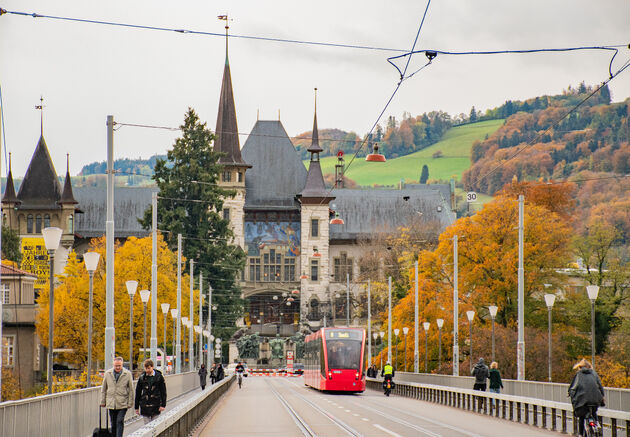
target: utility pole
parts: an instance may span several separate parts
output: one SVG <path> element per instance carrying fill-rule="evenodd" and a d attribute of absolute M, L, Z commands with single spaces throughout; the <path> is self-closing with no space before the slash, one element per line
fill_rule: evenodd
<path fill-rule="evenodd" d="M 524 196 L 520 194 L 518 199 L 519 213 L 519 222 L 518 226 L 519 248 L 518 275 L 518 332 L 517 355 L 517 380 L 525 380 L 525 352 L 524 329 L 524 278 L 523 255 L 523 236 Z"/>
<path fill-rule="evenodd" d="M 107 198 L 106 241 L 106 311 L 105 342 L 105 369 L 109 369 L 113 367 L 113 360 L 115 352 L 114 304 L 114 201 L 114 178 L 113 155 L 113 135 L 114 119 L 112 115 L 107 115 Z"/>
<path fill-rule="evenodd" d="M 347 271 L 346 275 L 347 283 L 347 318 L 346 316 L 347 321 L 347 325 L 349 328 L 350 324 L 350 293 L 349 278 L 349 274 Z"/>
<path fill-rule="evenodd" d="M 150 356 L 152 361 L 157 365 L 157 281 L 157 193 L 155 190 L 152 194 L 152 259 L 151 294 L 151 326 L 150 349 Z"/>
<path fill-rule="evenodd" d="M 212 288 L 209 282 L 208 287 L 208 327 L 207 329 L 209 333 L 208 340 L 207 354 L 208 358 L 208 367 L 211 367 L 211 363 L 213 362 L 213 356 L 212 358 L 213 350 L 212 327 L 211 323 L 212 317 Z"/>
<path fill-rule="evenodd" d="M 371 345 L 371 292 L 371 286 L 370 279 L 368 279 L 367 292 L 367 321 L 368 353 L 368 366 L 371 362 L 371 356 L 372 352 Z"/>
<path fill-rule="evenodd" d="M 202 306 L 203 300 L 202 289 L 202 285 L 203 275 L 201 269 L 199 275 L 199 326 L 201 330 L 199 334 L 198 355 L 199 359 L 199 367 L 203 361 L 203 357 L 202 353 L 203 345 L 203 325 Z"/>
<path fill-rule="evenodd" d="M 194 295 L 193 291 L 194 283 L 194 260 L 190 259 L 190 275 L 189 298 L 189 311 L 191 326 L 189 329 L 189 343 L 188 347 L 189 351 L 189 372 L 194 370 L 194 317 Z"/>
<path fill-rule="evenodd" d="M 453 262 L 454 268 L 453 281 L 454 285 L 453 308 L 453 376 L 459 376 L 459 356 L 458 333 L 458 236 L 454 234 L 453 241 Z"/>
<path fill-rule="evenodd" d="M 391 365 L 392 360 L 391 347 L 392 321 L 392 296 L 391 279 L 391 275 L 388 278 L 388 361 Z"/>
<path fill-rule="evenodd" d="M 418 261 L 414 262 L 415 284 L 415 293 L 414 316 L 414 372 L 419 374 L 419 316 L 418 287 Z"/>
<path fill-rule="evenodd" d="M 178 233 L 177 268 L 177 307 L 178 311 L 177 316 L 177 326 L 176 331 L 177 335 L 176 342 L 176 350 L 175 354 L 176 364 L 176 372 L 177 374 L 181 373 L 182 366 L 181 365 L 181 325 L 182 309 L 181 302 L 182 286 L 181 282 L 182 244 L 182 235 Z"/>

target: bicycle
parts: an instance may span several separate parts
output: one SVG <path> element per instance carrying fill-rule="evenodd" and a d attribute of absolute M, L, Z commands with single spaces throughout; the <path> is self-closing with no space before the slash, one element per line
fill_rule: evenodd
<path fill-rule="evenodd" d="M 596 409 L 598 407 L 589 405 L 589 409 L 584 419 L 584 435 L 587 437 L 603 437 L 602 427 L 597 418 Z"/>

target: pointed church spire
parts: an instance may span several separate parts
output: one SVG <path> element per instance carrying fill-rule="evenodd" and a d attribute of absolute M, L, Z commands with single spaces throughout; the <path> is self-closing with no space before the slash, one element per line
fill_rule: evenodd
<path fill-rule="evenodd" d="M 78 204 L 74 197 L 71 182 L 71 178 L 69 172 L 69 154 L 67 154 L 67 170 L 65 178 L 64 186 L 62 195 L 60 201 L 59 199 L 59 204 Z"/>
<path fill-rule="evenodd" d="M 12 174 L 11 161 L 11 153 L 9 153 L 9 172 L 7 177 L 7 181 L 4 195 L 2 199 L 2 204 L 19 204 L 20 202 L 16 196 Z"/>
<path fill-rule="evenodd" d="M 226 154 L 219 159 L 220 164 L 231 166 L 238 166 L 251 167 L 242 159 L 239 141 L 237 121 L 234 100 L 229 62 L 227 51 L 227 20 L 227 15 L 217 17 L 226 21 L 226 61 L 224 69 L 215 134 L 214 150 Z"/>
<path fill-rule="evenodd" d="M 319 153 L 324 150 L 319 146 L 318 135 L 316 107 L 316 98 L 315 100 L 315 112 L 311 146 L 307 149 L 311 154 L 310 162 L 307 175 L 305 186 L 299 196 L 302 204 L 309 203 L 323 203 L 327 204 L 335 198 L 329 195 L 330 193 L 325 186 L 319 158 Z M 316 94 L 317 88 L 314 89 Z"/>
<path fill-rule="evenodd" d="M 312 153 L 317 153 L 317 160 L 319 160 L 319 153 L 323 151 L 319 144 L 318 134 L 317 119 L 317 88 L 314 88 L 315 96 L 315 100 L 314 119 L 312 135 L 312 142 L 311 146 L 306 150 Z M 313 155 L 311 155 L 311 162 L 313 159 Z"/>

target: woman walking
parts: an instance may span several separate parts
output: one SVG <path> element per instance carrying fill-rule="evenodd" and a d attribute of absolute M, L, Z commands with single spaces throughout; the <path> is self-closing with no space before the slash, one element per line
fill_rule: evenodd
<path fill-rule="evenodd" d="M 499 394 L 501 389 L 503 389 L 503 386 L 500 373 L 498 369 L 498 363 L 495 361 L 491 363 L 489 373 L 489 377 L 490 382 L 489 389 L 490 392 Z"/>
<path fill-rule="evenodd" d="M 206 385 L 207 375 L 207 371 L 205 365 L 206 364 L 201 364 L 201 368 L 199 369 L 198 373 L 200 380 L 200 385 L 202 390 L 204 390 Z"/>
<path fill-rule="evenodd" d="M 211 385 L 215 384 L 216 380 L 216 364 L 213 363 L 210 372 Z"/>

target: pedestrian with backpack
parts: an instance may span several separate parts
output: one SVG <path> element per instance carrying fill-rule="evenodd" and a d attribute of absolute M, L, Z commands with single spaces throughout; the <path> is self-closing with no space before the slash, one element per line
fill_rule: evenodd
<path fill-rule="evenodd" d="M 478 362 L 475 365 L 472 371 L 472 376 L 476 377 L 473 389 L 475 390 L 486 391 L 486 380 L 489 376 L 489 371 L 487 366 L 486 366 L 483 358 L 480 358 Z"/>

